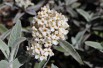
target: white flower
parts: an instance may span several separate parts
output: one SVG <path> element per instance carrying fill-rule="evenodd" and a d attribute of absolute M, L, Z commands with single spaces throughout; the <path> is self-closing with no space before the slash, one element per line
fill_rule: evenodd
<path fill-rule="evenodd" d="M 47 60 L 47 56 L 43 55 L 41 56 L 40 57 L 40 61 L 45 60 Z"/>
<path fill-rule="evenodd" d="M 39 59 L 41 57 L 39 55 L 35 55 L 35 59 Z"/>
<path fill-rule="evenodd" d="M 56 40 L 52 40 L 52 44 L 57 45 L 58 43 L 58 41 Z"/>
<path fill-rule="evenodd" d="M 20 7 L 28 8 L 26 7 L 33 5 L 35 5 L 29 0 L 15 0 L 17 6 L 18 5 Z"/>
<path fill-rule="evenodd" d="M 40 12 L 37 13 L 39 14 L 35 17 L 34 17 L 32 30 L 32 34 L 34 41 L 33 40 L 34 45 L 30 48 L 35 56 L 35 58 L 40 60 L 43 61 L 41 60 L 46 60 L 48 56 L 53 56 L 54 54 L 51 48 L 52 48 L 53 45 L 58 45 L 59 42 L 58 41 L 59 39 L 66 40 L 66 35 L 67 35 L 69 31 L 67 30 L 69 27 L 68 22 L 67 24 L 68 19 L 63 15 L 54 10 L 50 10 L 49 6 L 47 5 L 43 7 L 42 7 Z M 28 49 L 29 51 L 29 48 Z"/>

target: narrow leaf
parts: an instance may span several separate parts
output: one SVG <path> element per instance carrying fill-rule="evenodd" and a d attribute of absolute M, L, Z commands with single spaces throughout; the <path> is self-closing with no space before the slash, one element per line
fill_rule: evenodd
<path fill-rule="evenodd" d="M 65 0 L 66 4 L 66 5 L 70 5 L 78 0 Z"/>
<path fill-rule="evenodd" d="M 60 46 L 53 46 L 54 49 L 61 52 L 67 52 L 65 49 Z"/>
<path fill-rule="evenodd" d="M 21 37 L 21 28 L 22 30 L 21 25 L 21 23 L 18 19 L 18 21 L 12 29 L 10 35 L 9 41 L 8 42 L 8 46 L 12 48 L 13 46 L 13 44 L 17 38 Z"/>
<path fill-rule="evenodd" d="M 9 52 L 9 48 L 0 38 L 0 48 L 6 58 L 8 58 L 10 51 Z"/>
<path fill-rule="evenodd" d="M 3 33 L 7 31 L 8 29 L 2 24 L 0 24 L 0 33 Z"/>
<path fill-rule="evenodd" d="M 13 20 L 13 23 L 15 23 L 25 14 L 23 13 L 22 13 L 18 12 Z"/>
<path fill-rule="evenodd" d="M 71 56 L 81 64 L 83 64 L 83 62 L 80 56 L 71 44 L 65 41 L 61 40 L 59 40 L 60 44 L 60 46 L 66 50 Z"/>
<path fill-rule="evenodd" d="M 0 37 L 1 40 L 3 40 L 9 35 L 11 30 L 7 30 L 7 31 L 3 33 Z"/>
<path fill-rule="evenodd" d="M 86 41 L 85 44 L 89 46 L 99 50 L 103 50 L 103 48 L 101 44 L 97 42 L 91 41 Z"/>
<path fill-rule="evenodd" d="M 45 0 L 40 1 L 37 5 L 36 5 L 28 7 L 25 11 L 29 14 L 34 15 L 36 15 L 36 11 L 40 9 L 45 2 Z"/>
<path fill-rule="evenodd" d="M 29 7 L 25 10 L 28 14 L 32 15 L 36 15 L 35 6 L 31 6 Z"/>
<path fill-rule="evenodd" d="M 86 21 L 90 22 L 91 16 L 89 15 L 90 14 L 85 11 L 81 9 L 77 9 L 77 12 L 81 15 L 86 19 Z"/>

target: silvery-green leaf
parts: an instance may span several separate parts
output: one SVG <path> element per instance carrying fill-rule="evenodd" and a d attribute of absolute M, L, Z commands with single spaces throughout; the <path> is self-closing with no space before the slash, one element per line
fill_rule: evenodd
<path fill-rule="evenodd" d="M 52 64 L 51 67 L 52 68 L 58 68 L 56 65 Z"/>
<path fill-rule="evenodd" d="M 76 26 L 80 27 L 80 22 L 76 20 L 73 20 L 73 22 Z"/>
<path fill-rule="evenodd" d="M 67 52 L 65 49 L 60 46 L 53 46 L 54 49 L 61 52 Z"/>
<path fill-rule="evenodd" d="M 0 50 L 3 52 L 4 56 L 8 59 L 10 51 L 9 52 L 9 48 L 0 38 Z"/>
<path fill-rule="evenodd" d="M 8 46 L 12 48 L 14 45 L 13 45 L 16 39 L 20 38 L 21 37 L 21 33 L 22 27 L 21 29 L 21 24 L 20 20 L 18 20 L 14 27 L 12 29 L 10 35 L 9 41 L 8 42 Z"/>
<path fill-rule="evenodd" d="M 20 18 L 25 14 L 23 13 L 18 12 L 14 18 L 13 21 L 13 23 L 16 23 L 19 19 L 20 21 Z"/>
<path fill-rule="evenodd" d="M 83 36 L 86 31 L 85 30 L 83 31 L 78 32 L 75 38 L 78 42 L 82 36 Z"/>
<path fill-rule="evenodd" d="M 8 30 L 5 32 L 1 35 L 0 34 L 0 39 L 3 40 L 9 35 L 11 30 Z"/>
<path fill-rule="evenodd" d="M 46 61 L 44 59 L 43 61 L 37 62 L 35 64 L 34 68 L 42 68 L 42 67 L 45 63 Z"/>
<path fill-rule="evenodd" d="M 20 68 L 23 64 L 20 63 L 17 57 L 13 62 L 13 68 Z"/>
<path fill-rule="evenodd" d="M 83 31 L 78 32 L 75 38 L 76 42 L 75 47 L 77 49 L 83 50 L 80 48 L 80 46 L 82 43 L 84 36 L 84 35 L 86 31 L 87 30 L 83 30 Z"/>
<path fill-rule="evenodd" d="M 78 17 L 77 13 L 70 7 L 65 7 L 68 9 L 66 9 L 68 13 L 69 13 L 71 17 Z"/>
<path fill-rule="evenodd" d="M 9 64 L 6 60 L 1 60 L 0 63 L 0 68 L 8 68 Z"/>
<path fill-rule="evenodd" d="M 80 6 L 81 4 L 78 2 L 76 2 L 71 5 L 72 8 L 76 8 Z"/>
<path fill-rule="evenodd" d="M 80 56 L 73 46 L 74 45 L 72 45 L 66 41 L 60 40 L 59 39 L 60 46 L 66 50 L 76 61 L 77 59 L 77 63 L 78 62 L 81 64 L 83 64 L 83 62 Z"/>
<path fill-rule="evenodd" d="M 7 31 L 8 29 L 2 24 L 0 24 L 0 33 L 3 33 Z"/>
<path fill-rule="evenodd" d="M 36 11 L 39 10 L 42 6 L 44 4 L 45 0 L 40 1 L 37 5 L 36 5 L 28 7 L 25 11 L 29 14 L 34 15 L 36 15 Z"/>
<path fill-rule="evenodd" d="M 16 39 L 13 43 L 13 44 L 10 57 L 12 61 L 15 57 L 16 57 L 20 43 L 26 40 L 26 38 L 24 37 L 23 37 Z"/>
<path fill-rule="evenodd" d="M 41 0 L 38 4 L 34 6 L 34 10 L 37 11 L 42 7 L 45 2 L 45 0 Z"/>
<path fill-rule="evenodd" d="M 66 5 L 70 5 L 78 0 L 65 0 Z"/>
<path fill-rule="evenodd" d="M 71 39 L 73 45 L 76 44 L 77 40 L 73 37 Z"/>
<path fill-rule="evenodd" d="M 65 57 L 66 56 L 70 56 L 69 52 L 64 52 Z"/>
<path fill-rule="evenodd" d="M 25 10 L 28 14 L 32 15 L 36 15 L 35 6 L 31 6 L 29 7 Z"/>
<path fill-rule="evenodd" d="M 86 41 L 85 44 L 89 46 L 99 50 L 103 50 L 103 48 L 101 44 L 97 42 L 91 41 Z"/>
<path fill-rule="evenodd" d="M 90 22 L 91 21 L 91 17 L 90 14 L 85 11 L 81 9 L 76 9 L 79 14 L 83 16 L 86 20 L 86 21 Z"/>
<path fill-rule="evenodd" d="M 97 26 L 99 27 L 94 27 L 91 29 L 96 30 L 101 30 L 102 31 L 103 30 L 103 26 Z"/>

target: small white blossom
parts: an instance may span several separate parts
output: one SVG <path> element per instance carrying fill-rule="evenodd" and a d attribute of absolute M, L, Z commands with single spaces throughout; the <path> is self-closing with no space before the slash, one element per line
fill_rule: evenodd
<path fill-rule="evenodd" d="M 30 0 L 15 0 L 17 6 L 18 5 L 20 7 L 28 8 L 26 7 L 34 5 Z"/>
<path fill-rule="evenodd" d="M 54 45 L 58 45 L 59 42 L 58 41 L 59 39 L 66 40 L 66 35 L 67 35 L 69 31 L 67 30 L 69 27 L 68 22 L 67 24 L 68 19 L 63 15 L 54 10 L 50 10 L 49 6 L 47 5 L 43 7 L 42 7 L 40 12 L 38 12 L 38 14 L 35 18 L 34 16 L 32 31 L 32 35 L 34 40 L 33 43 L 34 43 L 30 49 L 33 50 L 33 52 L 35 56 L 35 58 L 41 60 L 39 61 L 46 60 L 48 56 L 53 56 L 54 54 L 52 50 L 52 46 Z M 28 49 L 29 51 L 29 48 L 27 48 Z"/>

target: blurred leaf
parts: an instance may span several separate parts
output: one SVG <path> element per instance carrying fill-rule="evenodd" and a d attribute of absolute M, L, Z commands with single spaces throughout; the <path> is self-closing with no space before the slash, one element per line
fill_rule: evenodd
<path fill-rule="evenodd" d="M 103 50 L 103 48 L 101 44 L 97 42 L 91 41 L 86 41 L 85 44 L 89 46 L 99 50 Z"/>
<path fill-rule="evenodd" d="M 20 68 L 23 64 L 20 63 L 17 57 L 13 62 L 13 68 Z"/>
<path fill-rule="evenodd" d="M 84 35 L 86 31 L 87 30 L 83 30 L 83 31 L 78 32 L 75 38 L 75 43 L 76 41 L 75 46 L 75 48 L 81 50 L 82 50 L 80 47 L 80 46 L 83 42 L 82 43 L 84 36 Z"/>
<path fill-rule="evenodd" d="M 95 31 L 94 30 L 94 35 L 95 33 L 98 37 L 99 36 L 103 38 L 103 32 Z"/>
<path fill-rule="evenodd" d="M 77 13 L 70 7 L 65 7 L 68 9 L 66 9 L 68 13 L 69 13 L 71 17 L 78 17 Z"/>
<path fill-rule="evenodd" d="M 66 5 L 70 5 L 78 0 L 65 0 Z"/>
<path fill-rule="evenodd" d="M 83 36 L 86 31 L 84 30 L 79 32 L 78 32 L 75 38 L 78 42 L 82 36 Z"/>
<path fill-rule="evenodd" d="M 0 5 L 0 10 L 8 6 L 3 3 L 1 4 Z"/>
<path fill-rule="evenodd" d="M 10 50 L 9 52 L 9 48 L 0 38 L 0 48 L 6 58 L 10 57 L 9 56 Z"/>
<path fill-rule="evenodd" d="M 85 11 L 81 9 L 76 9 L 79 14 L 83 16 L 86 20 L 86 21 L 90 22 L 91 21 L 91 17 L 90 14 Z"/>
<path fill-rule="evenodd" d="M 81 4 L 78 2 L 76 2 L 71 5 L 72 8 L 76 8 L 80 6 Z"/>
<path fill-rule="evenodd" d="M 1 40 L 3 40 L 10 34 L 11 30 L 7 30 L 7 31 L 3 33 L 0 37 Z"/>
<path fill-rule="evenodd" d="M 31 6 L 29 7 L 25 10 L 28 14 L 32 15 L 36 15 L 35 6 Z"/>
<path fill-rule="evenodd" d="M 69 52 L 70 55 L 81 64 L 83 64 L 83 62 L 80 56 L 71 44 L 65 41 L 61 40 L 59 40 L 60 44 L 60 46 L 66 50 L 68 52 Z"/>
<path fill-rule="evenodd" d="M 45 63 L 47 61 L 44 60 L 42 61 L 38 62 L 40 63 L 36 62 L 34 68 L 42 68 L 42 67 Z"/>
<path fill-rule="evenodd" d="M 1 60 L 0 63 L 0 68 L 8 68 L 9 63 L 5 60 Z"/>
<path fill-rule="evenodd" d="M 53 46 L 54 49 L 58 51 L 63 52 L 65 56 L 69 56 L 70 55 L 65 49 L 60 46 Z"/>
<path fill-rule="evenodd" d="M 103 26 L 97 26 L 99 27 L 94 27 L 91 29 L 95 30 L 99 30 L 103 31 Z"/>
<path fill-rule="evenodd" d="M 20 38 L 21 36 L 21 31 L 22 27 L 21 26 L 21 22 L 18 20 L 14 27 L 13 27 L 11 31 L 10 36 L 8 43 L 8 46 L 12 48 L 14 45 L 13 45 L 16 39 Z"/>
<path fill-rule="evenodd" d="M 20 43 L 26 40 L 26 38 L 24 37 L 23 37 L 16 39 L 13 43 L 13 44 L 10 57 L 12 58 L 12 61 L 14 57 L 15 58 L 17 54 Z"/>
<path fill-rule="evenodd" d="M 73 36 L 71 39 L 73 45 L 75 45 L 77 41 Z"/>
<path fill-rule="evenodd" d="M 30 14 L 32 15 L 36 15 L 36 11 L 40 9 L 45 2 L 45 0 L 40 1 L 37 5 L 36 5 L 28 7 L 25 11 Z"/>
<path fill-rule="evenodd" d="M 80 22 L 76 20 L 73 20 L 73 22 L 76 26 L 80 27 Z"/>
<path fill-rule="evenodd" d="M 65 49 L 60 46 L 53 46 L 54 49 L 61 52 L 67 52 Z"/>
<path fill-rule="evenodd" d="M 2 24 L 0 24 L 0 33 L 6 32 L 8 29 Z"/>
<path fill-rule="evenodd" d="M 51 68 L 59 68 L 53 64 L 52 63 Z"/>
<path fill-rule="evenodd" d="M 13 23 L 16 23 L 19 19 L 20 21 L 20 18 L 25 14 L 23 13 L 18 12 L 14 18 L 13 21 Z"/>

